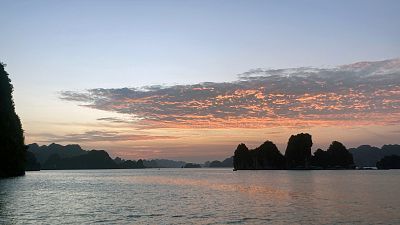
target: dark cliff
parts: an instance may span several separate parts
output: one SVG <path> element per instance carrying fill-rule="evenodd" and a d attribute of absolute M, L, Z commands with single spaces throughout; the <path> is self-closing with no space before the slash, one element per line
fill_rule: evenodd
<path fill-rule="evenodd" d="M 26 147 L 24 143 L 24 136 L 22 126 L 20 119 L 16 113 L 13 99 L 12 97 L 13 87 L 9 78 L 9 74 L 5 71 L 4 64 L 0 63 L 0 177 L 20 176 L 25 174 L 26 151 Z"/>

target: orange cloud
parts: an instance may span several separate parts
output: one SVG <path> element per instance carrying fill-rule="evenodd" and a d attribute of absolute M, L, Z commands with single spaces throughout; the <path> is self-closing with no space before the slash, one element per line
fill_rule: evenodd
<path fill-rule="evenodd" d="M 347 65 L 330 69 L 302 68 L 275 70 L 254 70 L 240 75 L 240 80 L 229 83 L 203 83 L 191 85 L 159 86 L 137 88 L 105 89 L 92 89 L 85 92 L 63 92 L 61 98 L 65 100 L 79 102 L 88 107 L 130 115 L 136 119 L 134 126 L 141 129 L 164 128 L 257 128 L 276 127 L 311 126 L 387 124 L 400 124 L 400 59 L 377 62 L 367 62 Z"/>

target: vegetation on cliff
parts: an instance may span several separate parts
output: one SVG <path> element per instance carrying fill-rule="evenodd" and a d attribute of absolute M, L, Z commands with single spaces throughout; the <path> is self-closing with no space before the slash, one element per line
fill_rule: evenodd
<path fill-rule="evenodd" d="M 13 87 L 9 78 L 9 74 L 5 71 L 4 64 L 0 63 L 0 177 L 20 176 L 25 174 L 26 147 L 24 143 L 24 135 L 20 119 L 16 113 L 13 99 L 12 97 Z"/>
<path fill-rule="evenodd" d="M 396 155 L 392 155 L 390 156 L 386 156 L 379 161 L 377 162 L 376 167 L 379 169 L 400 169 L 400 156 Z"/>

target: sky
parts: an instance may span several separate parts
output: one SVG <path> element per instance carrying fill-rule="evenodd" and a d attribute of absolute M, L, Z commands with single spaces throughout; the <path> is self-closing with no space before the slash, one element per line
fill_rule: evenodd
<path fill-rule="evenodd" d="M 314 149 L 321 148 L 326 149 L 333 140 L 339 140 L 349 147 L 367 144 L 378 146 L 398 143 L 400 135 L 400 1 L 379 1 L 324 1 L 301 0 L 297 1 L 122 1 L 22 1 L 0 0 L 0 61 L 4 62 L 13 84 L 16 109 L 23 123 L 27 143 L 48 144 L 54 142 L 62 144 L 76 143 L 87 149 L 105 149 L 114 157 L 119 156 L 127 159 L 150 158 L 166 158 L 198 162 L 229 157 L 241 141 L 252 149 L 267 140 L 273 141 L 283 153 L 290 134 L 308 132 L 313 135 Z"/>

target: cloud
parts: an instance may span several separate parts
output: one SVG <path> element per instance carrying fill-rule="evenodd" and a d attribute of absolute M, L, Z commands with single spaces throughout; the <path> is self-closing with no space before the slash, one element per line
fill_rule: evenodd
<path fill-rule="evenodd" d="M 136 141 L 157 140 L 174 139 L 179 138 L 174 136 L 168 136 L 146 135 L 128 134 L 116 132 L 108 131 L 89 131 L 82 133 L 73 133 L 60 136 L 52 134 L 38 134 L 34 136 L 44 137 L 47 139 L 40 142 L 65 142 L 72 143 L 89 142 L 112 141 L 110 142 L 125 141 Z"/>
<path fill-rule="evenodd" d="M 134 123 L 137 127 L 150 128 L 194 128 L 198 127 L 209 128 L 260 128 L 278 126 L 309 126 L 367 124 L 400 124 L 400 59 L 383 61 L 373 62 L 363 62 L 331 68 L 310 68 L 306 67 L 287 69 L 255 69 L 239 75 L 238 80 L 234 82 L 218 83 L 208 82 L 189 85 L 159 86 L 149 86 L 137 88 L 126 88 L 108 89 L 100 88 L 79 92 L 66 91 L 61 93 L 61 99 L 78 103 L 83 106 L 132 116 L 135 120 L 128 120 L 116 118 L 100 118 L 99 120 L 119 123 L 124 122 Z"/>

